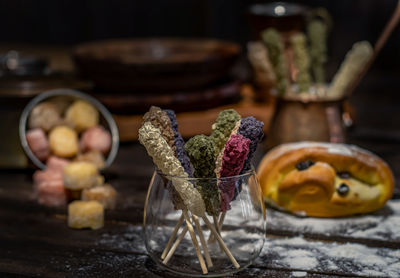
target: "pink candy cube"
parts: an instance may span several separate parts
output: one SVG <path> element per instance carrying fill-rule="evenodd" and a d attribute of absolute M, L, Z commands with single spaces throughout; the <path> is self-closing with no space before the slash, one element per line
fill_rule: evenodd
<path fill-rule="evenodd" d="M 35 128 L 30 130 L 26 132 L 26 138 L 29 146 L 32 151 L 37 158 L 42 161 L 46 159 L 49 156 L 50 152 L 50 148 L 48 140 L 45 133 L 42 129 L 38 128 Z"/>
<path fill-rule="evenodd" d="M 63 175 L 62 171 L 55 169 L 48 169 L 44 171 L 36 171 L 33 177 L 34 181 L 35 189 L 39 203 L 44 205 L 51 206 L 62 206 L 66 205 L 67 201 L 67 196 L 65 188 L 64 189 Z"/>
<path fill-rule="evenodd" d="M 105 154 L 110 150 L 112 141 L 111 136 L 111 134 L 101 126 L 96 126 L 86 130 L 82 135 L 80 142 L 81 151 L 86 152 L 84 151 L 91 150 L 96 150 L 101 152 Z"/>
<path fill-rule="evenodd" d="M 69 160 L 61 158 L 54 156 L 50 156 L 47 160 L 46 165 L 48 169 L 52 169 L 57 170 L 61 172 L 63 172 L 65 166 L 67 166 L 70 162 Z"/>

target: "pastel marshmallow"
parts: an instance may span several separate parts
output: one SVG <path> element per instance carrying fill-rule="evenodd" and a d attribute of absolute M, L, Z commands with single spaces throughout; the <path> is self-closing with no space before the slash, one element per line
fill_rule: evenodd
<path fill-rule="evenodd" d="M 44 161 L 49 156 L 50 152 L 50 147 L 49 142 L 44 131 L 40 128 L 37 128 L 29 130 L 26 133 L 26 139 L 29 147 L 33 153 L 39 160 Z"/>
<path fill-rule="evenodd" d="M 88 150 L 92 150 L 99 151 L 104 154 L 108 153 L 111 147 L 112 141 L 111 134 L 101 126 L 95 126 L 84 131 L 81 137 L 80 144 L 81 150 L 84 152 Z"/>
<path fill-rule="evenodd" d="M 76 132 L 72 129 L 66 126 L 58 126 L 50 131 L 49 136 L 50 147 L 52 152 L 56 155 L 62 157 L 66 158 L 75 156 L 78 152 L 79 147 L 78 146 L 78 136 Z"/>
<path fill-rule="evenodd" d="M 96 201 L 72 201 L 68 206 L 68 226 L 71 228 L 81 229 L 84 228 L 98 229 L 104 226 L 104 208 L 102 204 Z"/>
<path fill-rule="evenodd" d="M 63 182 L 63 174 L 59 171 L 49 169 L 45 171 L 36 171 L 34 175 L 34 180 L 35 190 L 37 197 L 38 203 L 48 206 L 62 206 L 66 205 L 67 201 L 67 194 Z"/>
<path fill-rule="evenodd" d="M 64 169 L 64 184 L 67 189 L 74 190 L 80 190 L 98 185 L 99 181 L 98 174 L 98 170 L 96 166 L 92 163 L 82 161 L 78 162 L 72 162 L 67 165 Z"/>
<path fill-rule="evenodd" d="M 82 192 L 81 198 L 86 201 L 93 200 L 100 202 L 104 207 L 106 209 L 114 209 L 116 205 L 116 201 L 117 193 L 115 189 L 110 185 L 108 184 L 103 185 L 105 186 L 99 186 L 87 189 L 84 189 Z"/>

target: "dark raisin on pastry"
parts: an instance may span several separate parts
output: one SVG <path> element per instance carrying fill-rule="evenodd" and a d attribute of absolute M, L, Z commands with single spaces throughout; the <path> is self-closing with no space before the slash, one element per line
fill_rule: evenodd
<path fill-rule="evenodd" d="M 352 175 L 348 172 L 344 171 L 342 172 L 338 172 L 337 175 L 342 179 L 349 179 L 351 176 Z"/>
<path fill-rule="evenodd" d="M 348 185 L 344 183 L 341 183 L 337 189 L 337 191 L 340 196 L 344 196 L 347 195 L 350 189 Z"/>
<path fill-rule="evenodd" d="M 295 167 L 300 171 L 308 169 L 310 167 L 315 164 L 315 163 L 309 160 L 305 160 L 307 161 L 302 161 L 298 163 L 297 163 Z"/>

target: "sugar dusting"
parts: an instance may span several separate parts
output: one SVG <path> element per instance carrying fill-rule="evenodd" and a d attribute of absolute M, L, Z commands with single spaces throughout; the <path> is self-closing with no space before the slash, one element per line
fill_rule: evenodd
<path fill-rule="evenodd" d="M 267 240 L 261 255 L 256 261 L 256 265 L 265 265 L 267 261 L 267 267 L 275 267 L 290 268 L 305 271 L 317 271 L 335 273 L 345 273 L 357 275 L 388 277 L 400 277 L 400 250 L 395 250 L 387 248 L 375 248 L 353 243 L 340 244 L 315 241 L 310 241 L 300 237 L 294 237 L 292 238 L 271 238 Z"/>
<path fill-rule="evenodd" d="M 326 235 L 337 235 L 358 238 L 364 238 L 384 240 L 400 240 L 400 209 L 400 200 L 390 200 L 383 209 L 372 214 L 342 218 L 333 219 L 315 218 L 302 218 L 282 212 L 267 208 L 267 227 L 273 229 L 286 230 L 297 233 L 316 233 Z"/>
<path fill-rule="evenodd" d="M 291 277 L 305 277 L 311 272 L 338 274 L 345 273 L 349 275 L 373 277 L 400 277 L 400 250 L 388 248 L 375 248 L 356 243 L 339 243 L 308 240 L 300 236 L 288 237 L 290 238 L 274 237 L 268 237 L 260 255 L 253 264 L 256 267 L 280 269 L 293 269 Z M 354 217 L 334 219 L 302 218 L 267 208 L 267 227 L 271 229 L 289 231 L 300 234 L 308 233 L 326 235 L 335 235 L 358 239 L 371 239 L 400 241 L 400 200 L 390 200 L 384 209 L 372 214 Z M 146 254 L 142 234 L 142 226 L 128 225 L 120 229 L 103 233 L 97 243 L 97 247 L 103 250 L 122 250 L 133 253 Z M 246 237 L 245 231 L 240 229 L 229 236 L 223 232 L 223 238 L 227 239 L 227 244 L 231 244 L 230 240 Z M 234 252 L 245 252 L 252 247 L 243 242 Z M 174 219 L 180 216 L 179 212 L 175 211 L 167 218 Z M 225 225 L 233 224 L 232 218 L 227 217 Z M 242 212 L 232 210 L 227 214 L 242 214 Z M 254 218 L 254 224 L 258 223 Z M 253 237 L 248 235 L 250 240 Z"/>
<path fill-rule="evenodd" d="M 100 238 L 96 243 L 97 247 L 102 247 L 108 250 L 116 250 L 120 251 L 122 250 L 130 252 L 145 253 L 146 251 L 144 244 L 142 232 L 142 227 L 134 225 L 128 225 L 119 230 L 112 232 L 107 232 L 102 234 Z"/>

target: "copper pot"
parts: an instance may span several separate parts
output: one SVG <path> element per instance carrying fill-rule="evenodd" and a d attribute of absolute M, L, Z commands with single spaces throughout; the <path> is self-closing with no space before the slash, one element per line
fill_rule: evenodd
<path fill-rule="evenodd" d="M 309 97 L 304 98 L 298 97 L 281 97 L 277 99 L 277 105 L 276 112 L 273 119 L 267 142 L 268 147 L 272 147 L 284 143 L 300 141 L 317 141 L 341 143 L 345 141 L 345 136 L 344 127 L 342 121 L 342 116 L 343 99 L 334 100 L 318 99 Z"/>

